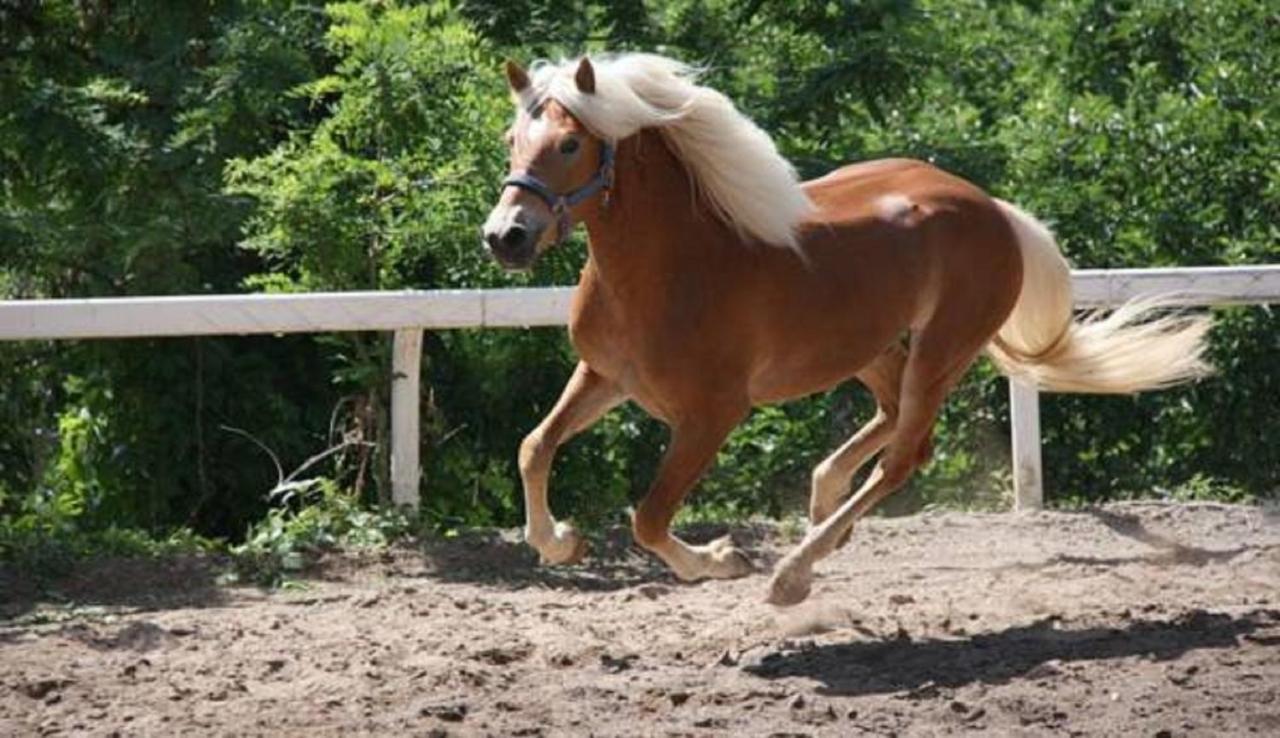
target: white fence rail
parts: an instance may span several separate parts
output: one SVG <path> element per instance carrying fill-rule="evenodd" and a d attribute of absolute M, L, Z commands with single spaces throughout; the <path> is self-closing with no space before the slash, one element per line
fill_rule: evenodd
<path fill-rule="evenodd" d="M 160 337 L 359 331 L 382 331 L 492 327 L 522 327 L 566 324 L 573 287 L 484 290 L 435 290 L 429 291 L 227 295 L 0 301 L 0 340 Z"/>
<path fill-rule="evenodd" d="M 84 339 L 359 331 L 393 331 L 395 335 L 392 374 L 392 485 L 394 502 L 416 506 L 419 499 L 420 474 L 419 453 L 420 361 L 423 330 L 488 327 L 528 327 L 566 324 L 573 288 L 549 288 L 199 296 L 0 301 L 0 340 Z M 1177 304 L 1188 306 L 1280 303 L 1280 265 L 1267 266 L 1158 269 L 1083 270 L 1073 273 L 1079 307 L 1107 307 L 1146 293 L 1174 293 Z M 1011 407 L 1016 505 L 1021 510 L 1043 506 L 1043 473 L 1041 468 L 1038 391 L 1011 381 Z"/>

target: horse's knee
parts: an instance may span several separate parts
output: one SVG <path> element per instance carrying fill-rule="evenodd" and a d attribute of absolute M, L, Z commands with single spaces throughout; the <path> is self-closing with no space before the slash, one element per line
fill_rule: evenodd
<path fill-rule="evenodd" d="M 815 466 L 811 473 L 811 488 L 816 493 L 825 486 L 826 482 L 835 471 L 830 459 L 824 459 Z"/>
<path fill-rule="evenodd" d="M 519 448 L 518 461 L 521 472 L 526 474 L 543 461 L 546 457 L 549 449 L 545 434 L 541 428 L 535 428 L 522 441 Z"/>

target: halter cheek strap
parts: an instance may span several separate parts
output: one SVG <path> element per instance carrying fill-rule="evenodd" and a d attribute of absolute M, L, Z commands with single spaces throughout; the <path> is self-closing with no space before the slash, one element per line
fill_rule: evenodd
<path fill-rule="evenodd" d="M 557 193 L 545 182 L 526 170 L 513 173 L 503 181 L 503 188 L 514 186 L 537 195 L 548 207 L 557 220 L 557 231 L 556 244 L 564 240 L 570 231 L 569 210 L 601 191 L 607 193 L 613 185 L 614 173 L 614 146 L 608 143 L 602 143 L 599 167 L 591 179 L 583 185 L 567 193 Z"/>

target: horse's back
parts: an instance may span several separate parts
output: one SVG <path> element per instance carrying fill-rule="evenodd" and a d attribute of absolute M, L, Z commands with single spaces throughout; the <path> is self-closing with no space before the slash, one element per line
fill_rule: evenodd
<path fill-rule="evenodd" d="M 855 163 L 841 167 L 820 178 L 804 183 L 803 187 L 816 207 L 813 219 L 828 225 L 847 223 L 867 218 L 874 218 L 906 225 L 921 223 L 936 215 L 961 211 L 983 212 L 1000 216 L 995 203 L 980 187 L 924 161 L 902 158 L 892 158 Z"/>
<path fill-rule="evenodd" d="M 922 258 L 957 275 L 972 269 L 986 269 L 993 281 L 1020 282 L 1020 255 L 1013 229 L 994 198 L 972 183 L 924 161 L 896 158 L 851 164 L 803 185 L 815 208 L 805 230 L 805 249 L 868 248 L 870 241 L 894 240 L 896 247 L 920 250 Z"/>

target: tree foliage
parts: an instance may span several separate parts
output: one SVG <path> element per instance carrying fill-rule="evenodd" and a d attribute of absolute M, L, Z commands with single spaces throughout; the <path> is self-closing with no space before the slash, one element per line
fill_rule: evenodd
<path fill-rule="evenodd" d="M 766 127 L 805 175 L 818 175 L 845 162 L 895 154 L 930 159 L 1051 222 L 1070 258 L 1082 268 L 1276 262 L 1280 240 L 1280 17 L 1266 0 L 853 1 L 759 0 L 356 2 L 302 5 L 271 0 L 202 3 L 19 1 L 0 6 L 0 295 L 25 297 L 563 284 L 573 282 L 584 256 L 580 239 L 561 247 L 531 276 L 507 276 L 485 261 L 474 236 L 507 165 L 500 135 L 510 113 L 498 62 L 607 50 L 651 49 L 705 65 L 707 82 L 725 91 Z M 237 535 L 264 512 L 274 468 L 239 428 L 296 464 L 344 438 L 360 440 L 325 472 L 369 501 L 384 496 L 388 340 L 385 335 L 14 344 L 0 349 L 0 514 L 11 525 L 192 525 L 208 533 Z M 1212 350 L 1220 375 L 1193 387 L 1134 398 L 1048 396 L 1043 412 L 1050 497 L 1096 499 L 1135 494 L 1275 495 L 1280 453 L 1263 432 L 1277 411 L 1280 322 L 1268 309 L 1218 310 Z M 425 495 L 431 519 L 444 524 L 513 523 L 522 515 L 514 447 L 554 401 L 574 359 L 561 330 L 441 333 L 427 337 Z M 779 513 L 806 487 L 808 468 L 870 414 L 859 390 L 843 387 L 820 397 L 758 412 L 734 435 L 696 497 L 705 511 Z M 981 366 L 952 397 L 938 426 L 938 453 L 908 502 L 998 503 L 1007 484 L 1006 405 L 1003 381 Z M 558 510 L 601 520 L 644 491 L 665 438 L 664 429 L 633 408 L 623 408 L 565 450 L 553 479 Z"/>

